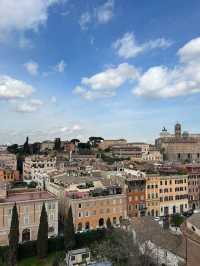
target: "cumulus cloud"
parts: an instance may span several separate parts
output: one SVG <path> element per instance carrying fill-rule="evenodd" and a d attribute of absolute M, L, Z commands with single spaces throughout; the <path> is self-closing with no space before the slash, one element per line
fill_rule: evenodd
<path fill-rule="evenodd" d="M 116 94 L 116 90 L 126 82 L 138 78 L 139 74 L 138 70 L 133 66 L 130 65 L 126 63 L 123 63 L 116 67 L 106 69 L 105 71 L 96 74 L 90 77 L 86 77 L 82 78 L 81 83 L 81 85 L 76 86 L 74 89 L 74 93 L 78 94 L 79 95 L 88 100 L 90 100 L 98 98 L 110 97 L 115 95 Z"/>
<path fill-rule="evenodd" d="M 54 70 L 55 68 L 55 72 L 56 71 L 60 73 L 63 73 L 65 69 L 66 65 L 66 64 L 64 60 L 62 60 L 55 66 Z"/>
<path fill-rule="evenodd" d="M 171 46 L 172 44 L 172 42 L 163 38 L 159 38 L 154 40 L 151 40 L 142 44 L 138 44 L 133 33 L 129 32 L 127 33 L 125 33 L 123 37 L 117 40 L 113 43 L 113 47 L 116 51 L 118 55 L 119 56 L 126 59 L 133 58 L 142 53 L 146 52 L 146 51 L 158 48 L 166 48 Z"/>
<path fill-rule="evenodd" d="M 89 12 L 86 12 L 82 14 L 79 21 L 80 26 L 82 30 L 86 30 L 87 29 L 89 24 L 91 21 L 91 16 Z"/>
<path fill-rule="evenodd" d="M 34 89 L 31 85 L 28 84 L 23 81 L 15 79 L 9 76 L 3 75 L 5 76 L 0 76 L 0 99 L 11 100 L 13 99 L 24 98 L 31 95 L 33 93 Z"/>
<path fill-rule="evenodd" d="M 114 0 L 108 0 L 108 1 L 103 4 L 103 5 L 98 7 L 96 10 L 96 18 L 98 23 L 105 24 L 107 23 L 112 19 L 113 15 L 114 4 Z"/>
<path fill-rule="evenodd" d="M 24 102 L 19 102 L 16 107 L 16 112 L 25 113 L 29 113 L 37 111 L 43 104 L 43 102 L 41 100 L 37 99 L 31 99 L 31 100 Z"/>
<path fill-rule="evenodd" d="M 0 40 L 4 39 L 13 31 L 21 31 L 23 32 L 29 30 L 34 30 L 34 31 L 38 30 L 39 26 L 45 24 L 47 20 L 48 16 L 48 10 L 52 5 L 57 4 L 63 0 L 22 0 L 18 1 L 14 0 L 1 0 L 0 7 Z"/>
<path fill-rule="evenodd" d="M 198 93 L 200 92 L 200 38 L 196 38 L 185 44 L 183 47 L 178 50 L 177 54 L 179 57 L 179 63 L 172 68 L 169 68 L 165 66 L 156 66 L 150 68 L 140 76 L 138 80 L 137 85 L 133 90 L 133 94 L 140 96 L 150 97 L 154 97 L 169 98 L 184 95 Z"/>
<path fill-rule="evenodd" d="M 38 70 L 39 66 L 38 63 L 35 62 L 31 60 L 29 61 L 28 62 L 24 64 L 24 66 L 29 74 L 33 76 L 36 76 L 38 74 Z"/>

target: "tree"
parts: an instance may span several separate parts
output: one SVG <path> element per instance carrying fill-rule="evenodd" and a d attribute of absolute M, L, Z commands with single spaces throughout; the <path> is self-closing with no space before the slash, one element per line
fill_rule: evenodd
<path fill-rule="evenodd" d="M 17 209 L 16 202 L 12 210 L 12 217 L 10 229 L 9 238 L 9 263 L 7 263 L 11 266 L 17 265 L 18 246 L 19 238 L 19 222 Z"/>
<path fill-rule="evenodd" d="M 48 219 L 46 210 L 45 205 L 45 203 L 43 203 L 40 219 L 39 230 L 38 228 L 37 245 L 37 254 L 38 258 L 42 259 L 46 257 L 47 256 L 48 248 Z"/>
<path fill-rule="evenodd" d="M 112 226 L 110 218 L 108 218 L 106 222 L 106 225 L 108 229 L 112 229 Z"/>
<path fill-rule="evenodd" d="M 70 206 L 67 217 L 65 217 L 64 226 L 64 243 L 66 251 L 74 247 L 75 243 L 75 233 L 73 221 L 72 209 L 71 206 Z"/>

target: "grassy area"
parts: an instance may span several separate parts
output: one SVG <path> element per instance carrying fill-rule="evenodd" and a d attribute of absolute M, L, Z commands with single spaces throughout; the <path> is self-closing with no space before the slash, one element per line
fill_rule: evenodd
<path fill-rule="evenodd" d="M 38 260 L 37 257 L 33 257 L 25 259 L 22 260 L 18 262 L 18 266 L 52 266 L 54 258 L 57 256 L 60 258 L 63 257 L 64 259 L 64 255 L 63 252 L 56 252 L 58 253 L 53 253 L 49 254 L 47 258 L 43 260 Z M 5 266 L 5 264 L 1 264 L 0 262 L 0 266 Z"/>

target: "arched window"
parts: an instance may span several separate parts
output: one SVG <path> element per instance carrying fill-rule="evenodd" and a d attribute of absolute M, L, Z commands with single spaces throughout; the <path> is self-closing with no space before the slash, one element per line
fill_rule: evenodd
<path fill-rule="evenodd" d="M 78 226 L 78 231 L 82 231 L 82 223 L 79 223 Z"/>
<path fill-rule="evenodd" d="M 99 220 L 99 227 L 103 227 L 104 225 L 104 220 L 105 219 L 101 218 Z"/>
<path fill-rule="evenodd" d="M 22 242 L 29 241 L 30 241 L 30 229 L 24 229 L 22 232 Z"/>

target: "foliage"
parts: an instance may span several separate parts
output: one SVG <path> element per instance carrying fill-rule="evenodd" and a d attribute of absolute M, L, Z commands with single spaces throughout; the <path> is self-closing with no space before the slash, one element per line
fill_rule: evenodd
<path fill-rule="evenodd" d="M 39 230 L 38 228 L 37 245 L 37 254 L 38 258 L 45 258 L 47 256 L 48 248 L 48 219 L 46 210 L 44 202 L 43 204 L 40 219 Z"/>
<path fill-rule="evenodd" d="M 8 264 L 11 266 L 17 265 L 18 254 L 18 250 L 19 234 L 19 222 L 17 209 L 16 202 L 12 210 L 12 216 L 10 228 L 9 239 L 9 255 Z"/>
<path fill-rule="evenodd" d="M 73 221 L 72 209 L 70 205 L 70 207 L 68 211 L 67 217 L 65 217 L 64 226 L 64 240 L 65 250 L 68 250 L 74 247 L 75 245 L 75 233 Z"/>
<path fill-rule="evenodd" d="M 28 188 L 36 188 L 37 184 L 36 182 L 32 181 L 28 184 L 27 183 Z"/>
<path fill-rule="evenodd" d="M 179 214 L 174 214 L 173 216 L 172 214 L 171 220 L 171 224 L 177 227 L 180 227 L 181 225 L 184 221 L 184 217 L 183 217 Z"/>
<path fill-rule="evenodd" d="M 92 254 L 95 259 L 102 261 L 110 261 L 115 266 L 123 266 L 127 265 L 134 266 L 148 266 L 152 265 L 151 260 L 149 255 L 147 256 L 146 254 L 142 255 L 137 244 L 134 243 L 132 233 L 130 232 L 125 231 L 121 229 L 114 229 L 108 234 L 107 234 L 104 240 L 93 245 L 92 248 Z"/>

